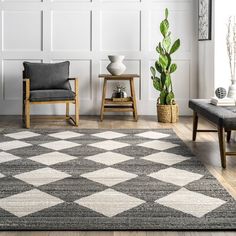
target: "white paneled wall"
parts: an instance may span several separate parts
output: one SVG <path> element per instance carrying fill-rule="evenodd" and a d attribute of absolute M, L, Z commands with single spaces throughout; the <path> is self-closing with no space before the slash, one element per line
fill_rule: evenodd
<path fill-rule="evenodd" d="M 43 62 L 58 62 L 67 60 L 71 62 L 70 75 L 80 77 L 80 88 L 81 114 L 98 114 L 100 109 L 102 80 L 98 78 L 98 74 L 106 72 L 106 67 L 108 63 L 107 54 L 124 54 L 128 73 L 136 73 L 142 75 L 135 82 L 139 113 L 145 115 L 156 114 L 156 100 L 158 93 L 153 89 L 149 69 L 150 65 L 154 62 L 157 56 L 155 49 L 157 43 L 161 38 L 159 31 L 159 24 L 163 17 L 164 9 L 169 7 L 170 15 L 171 30 L 174 38 L 180 37 L 182 43 L 181 48 L 174 59 L 178 64 L 179 68 L 173 79 L 177 99 L 183 115 L 190 114 L 187 105 L 189 98 L 196 96 L 197 92 L 197 0 L 191 0 L 0 0 L 0 46 L 0 59 L 1 63 L 0 70 L 0 114 L 21 114 L 22 76 L 22 61 Z M 66 108 L 62 105 L 52 105 L 42 106 L 36 105 L 31 109 L 34 114 L 63 114 Z M 110 96 L 115 84 L 111 83 L 108 96 Z"/>

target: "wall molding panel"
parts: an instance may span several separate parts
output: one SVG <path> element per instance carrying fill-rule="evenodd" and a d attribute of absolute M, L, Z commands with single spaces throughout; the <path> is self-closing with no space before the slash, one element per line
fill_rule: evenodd
<path fill-rule="evenodd" d="M 178 70 L 173 79 L 177 99 L 182 115 L 189 115 L 190 111 L 187 107 L 188 100 L 197 96 L 197 4 L 195 0 L 0 0 L 0 115 L 21 114 L 22 79 L 23 61 L 42 62 L 48 63 L 69 60 L 71 63 L 70 76 L 80 77 L 80 88 L 81 114 L 99 114 L 101 100 L 102 80 L 97 78 L 99 73 L 105 73 L 108 62 L 107 54 L 121 54 L 125 56 L 124 64 L 128 67 L 126 73 L 138 73 L 141 77 L 134 82 L 135 84 L 139 115 L 156 115 L 156 101 L 158 93 L 153 88 L 149 68 L 156 59 L 157 55 L 155 51 L 156 44 L 161 38 L 159 31 L 159 24 L 163 17 L 165 8 L 169 8 L 171 28 L 173 38 L 180 38 L 182 43 L 181 48 L 176 54 L 174 59 L 179 65 Z M 50 105 L 44 106 L 36 105 L 32 107 L 32 114 L 65 114 L 65 105 Z M 107 96 L 110 96 L 116 84 L 111 82 Z M 124 84 L 128 91 L 128 84 Z"/>

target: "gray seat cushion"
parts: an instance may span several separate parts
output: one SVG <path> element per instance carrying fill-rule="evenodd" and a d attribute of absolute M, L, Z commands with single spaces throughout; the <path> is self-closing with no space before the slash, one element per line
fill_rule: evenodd
<path fill-rule="evenodd" d="M 227 107 L 223 107 L 212 105 L 208 99 L 193 99 L 189 101 L 189 107 L 193 110 L 207 119 L 217 125 L 223 126 L 226 129 L 231 130 L 236 129 L 236 108 L 235 106 Z"/>
<path fill-rule="evenodd" d="M 52 89 L 71 89 L 70 84 L 68 80 L 69 76 L 69 61 L 64 62 L 52 64 L 42 63 L 37 63 L 25 62 L 23 63 L 24 67 L 24 78 L 29 78 L 30 80 L 30 90 Z"/>
<path fill-rule="evenodd" d="M 57 101 L 72 100 L 75 98 L 75 94 L 73 91 L 69 90 L 64 90 L 54 89 L 52 90 L 34 90 L 30 92 L 30 101 L 33 102 L 50 101 Z"/>

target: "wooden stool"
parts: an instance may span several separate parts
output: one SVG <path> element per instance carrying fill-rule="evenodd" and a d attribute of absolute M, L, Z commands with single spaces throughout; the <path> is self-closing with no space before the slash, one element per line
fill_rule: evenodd
<path fill-rule="evenodd" d="M 98 78 L 104 78 L 103 89 L 102 99 L 101 112 L 101 121 L 103 121 L 104 113 L 105 112 L 132 112 L 133 114 L 134 120 L 137 121 L 138 119 L 137 109 L 135 93 L 134 82 L 134 78 L 138 78 L 141 76 L 134 74 L 124 74 L 119 76 L 115 76 L 108 74 L 102 74 L 98 76 L 100 77 Z M 110 98 L 106 98 L 107 81 L 109 80 L 118 80 L 122 81 L 127 80 L 130 82 L 130 87 L 131 97 L 128 98 L 124 100 L 116 101 Z"/>

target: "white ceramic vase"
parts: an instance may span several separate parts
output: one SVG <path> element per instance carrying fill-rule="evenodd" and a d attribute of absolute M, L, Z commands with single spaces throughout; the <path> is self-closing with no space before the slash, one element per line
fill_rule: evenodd
<path fill-rule="evenodd" d="M 123 74 L 126 69 L 126 67 L 123 63 L 123 61 L 125 57 L 120 55 L 109 55 L 108 57 L 111 63 L 107 66 L 107 69 L 111 74 L 116 76 L 119 75 Z"/>
<path fill-rule="evenodd" d="M 228 95 L 229 98 L 232 98 L 236 100 L 236 80 L 231 80 L 232 82 L 233 83 L 229 86 Z"/>

